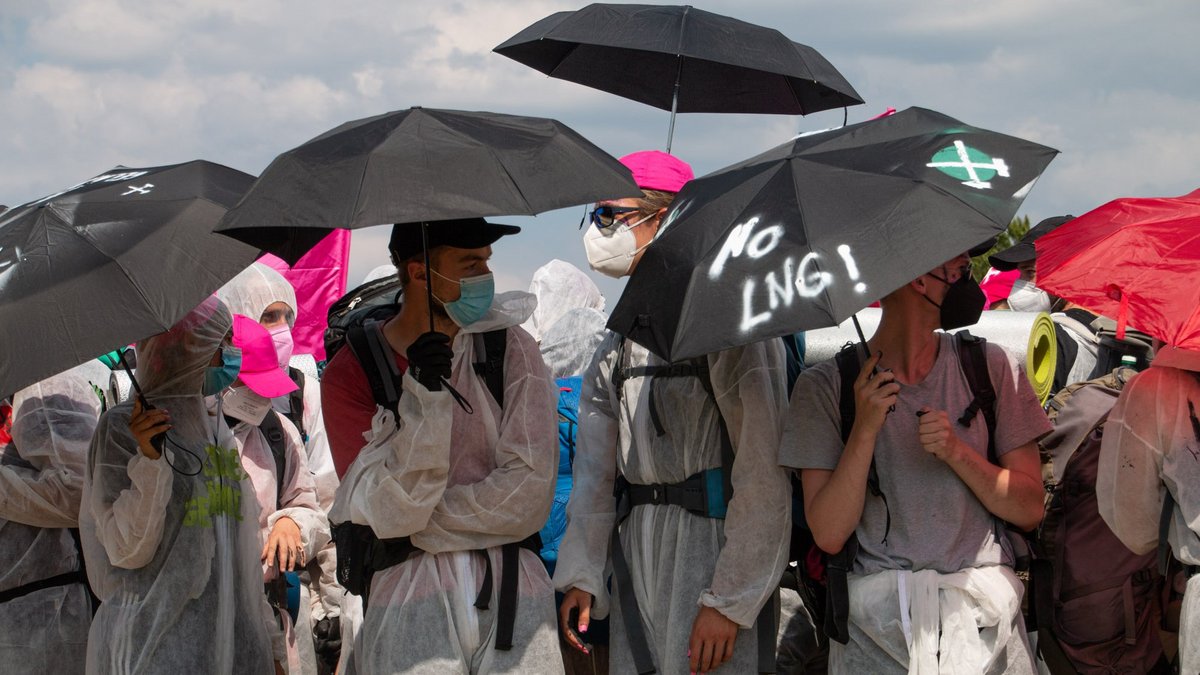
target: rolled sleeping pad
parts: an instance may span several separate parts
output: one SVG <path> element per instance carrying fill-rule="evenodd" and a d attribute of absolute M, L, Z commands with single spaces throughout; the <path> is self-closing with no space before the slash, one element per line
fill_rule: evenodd
<path fill-rule="evenodd" d="M 1048 398 L 1053 384 L 1057 355 L 1054 323 L 1046 312 L 985 311 L 977 324 L 964 328 L 974 334 L 1003 347 L 1015 357 L 1024 362 L 1025 371 L 1035 393 L 1043 404 Z M 852 320 L 847 320 L 837 327 L 806 331 L 805 366 L 811 366 L 833 357 L 846 343 L 859 341 Z M 864 335 L 870 338 L 878 327 L 881 314 L 880 308 L 868 308 L 856 313 Z"/>
<path fill-rule="evenodd" d="M 131 380 L 127 372 L 123 369 L 112 370 L 109 377 L 108 388 L 105 394 L 109 402 L 110 407 L 129 400 L 130 394 L 132 387 Z"/>

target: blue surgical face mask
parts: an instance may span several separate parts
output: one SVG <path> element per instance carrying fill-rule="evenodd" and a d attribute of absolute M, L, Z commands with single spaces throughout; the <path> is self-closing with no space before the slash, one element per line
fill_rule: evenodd
<path fill-rule="evenodd" d="M 219 393 L 233 384 L 240 371 L 242 358 L 240 350 L 233 347 L 222 347 L 222 366 L 210 366 L 205 369 L 202 393 L 206 396 L 211 396 Z"/>
<path fill-rule="evenodd" d="M 457 300 L 450 302 L 441 301 L 448 316 L 460 327 L 464 327 L 476 322 L 485 316 L 491 307 L 494 296 L 494 278 L 491 272 L 481 275 L 465 278 L 458 281 L 460 288 L 460 296 Z M 436 275 L 448 281 L 452 280 L 434 271 Z"/>

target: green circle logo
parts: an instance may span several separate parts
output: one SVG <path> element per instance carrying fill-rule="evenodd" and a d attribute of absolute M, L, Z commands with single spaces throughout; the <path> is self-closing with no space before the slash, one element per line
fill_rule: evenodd
<path fill-rule="evenodd" d="M 990 181 L 996 177 L 1009 178 L 1009 168 L 1003 159 L 991 157 L 986 153 L 966 145 L 962 141 L 956 140 L 953 145 L 943 148 L 933 155 L 927 167 L 934 168 L 972 188 L 987 189 L 991 187 Z"/>

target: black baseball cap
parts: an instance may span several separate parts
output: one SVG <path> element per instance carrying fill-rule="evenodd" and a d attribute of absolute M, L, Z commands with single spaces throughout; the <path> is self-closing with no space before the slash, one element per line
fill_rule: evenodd
<path fill-rule="evenodd" d="M 1020 263 L 1035 260 L 1036 256 L 1035 241 L 1042 236 L 1056 229 L 1074 218 L 1073 214 L 1047 218 L 1041 221 L 1026 233 L 1018 243 L 1003 251 L 989 256 L 990 265 L 999 271 L 1009 271 L 1017 268 Z"/>
<path fill-rule="evenodd" d="M 428 244 L 431 249 L 438 246 L 448 246 L 467 249 L 489 246 L 504 236 L 519 233 L 521 228 L 517 226 L 486 222 L 482 217 L 437 221 L 430 221 L 423 224 L 427 227 Z M 421 253 L 423 249 L 422 236 L 422 223 L 398 223 L 393 226 L 388 247 L 398 261 L 403 261 Z"/>

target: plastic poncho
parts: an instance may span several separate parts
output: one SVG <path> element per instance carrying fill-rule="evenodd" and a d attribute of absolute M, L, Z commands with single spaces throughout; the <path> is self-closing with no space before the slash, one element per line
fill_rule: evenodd
<path fill-rule="evenodd" d="M 537 298 L 537 304 L 532 314 L 522 327 L 539 342 L 543 340 L 545 331 L 557 322 L 561 316 L 572 309 L 586 308 L 604 312 L 605 300 L 596 284 L 583 272 L 569 263 L 554 259 L 536 270 L 531 281 L 529 292 Z M 574 376 L 580 372 L 569 373 Z"/>
<path fill-rule="evenodd" d="M 613 488 L 617 470 L 634 484 L 677 483 L 698 472 L 721 466 L 719 414 L 727 425 L 735 456 L 732 474 L 733 492 L 725 521 L 703 517 L 674 506 L 636 505 L 621 526 L 620 535 L 650 649 L 659 673 L 688 672 L 688 642 L 699 605 L 713 607 L 744 629 L 754 625 L 761 608 L 775 593 L 787 559 L 791 509 L 790 481 L 777 460 L 784 411 L 787 405 L 784 353 L 780 340 L 756 343 L 706 356 L 715 402 L 697 377 L 658 378 L 653 393 L 666 434 L 658 435 L 650 420 L 648 377 L 626 379 L 619 399 L 611 381 L 620 337 L 609 333 L 584 378 L 574 470 L 574 488 L 568 507 L 568 527 L 560 549 L 554 580 L 560 592 L 575 587 L 594 595 L 592 615 L 601 619 L 610 612 L 610 594 L 606 584 L 609 542 L 616 516 Z M 611 672 L 635 672 L 618 602 L 612 602 Z M 740 630 L 732 660 L 721 668 L 734 672 L 757 671 L 756 632 Z M 637 344 L 626 342 L 626 367 L 664 365 L 664 361 Z"/>
<path fill-rule="evenodd" d="M 1159 544 L 1159 523 L 1165 491 L 1169 491 L 1175 502 L 1167 539 L 1174 556 L 1186 565 L 1200 565 L 1200 440 L 1193 429 L 1188 404 L 1200 414 L 1200 354 L 1167 347 L 1156 355 L 1153 366 L 1128 381 L 1105 422 L 1096 485 L 1099 514 L 1117 537 L 1136 555 L 1152 552 Z M 1187 582 L 1180 619 L 1179 648 L 1180 672 L 1200 672 L 1200 575 L 1195 575 Z"/>
<path fill-rule="evenodd" d="M 577 376 L 583 374 L 604 338 L 607 318 L 601 311 L 589 308 L 576 308 L 563 313 L 557 321 L 543 332 L 540 347 L 543 358 L 553 377 L 557 378 Z"/>
<path fill-rule="evenodd" d="M 77 527 L 88 447 L 101 411 L 100 400 L 89 383 L 106 384 L 109 370 L 95 360 L 21 390 L 13 398 L 12 443 L 1 449 L 0 464 L 0 592 L 80 569 L 81 561 L 74 537 L 68 529 Z M 78 582 L 39 590 L 0 605 L 0 662 L 27 672 L 52 673 L 83 673 L 92 607 L 86 587 Z"/>
<path fill-rule="evenodd" d="M 490 315 L 461 331 L 453 341 L 454 358 L 450 383 L 474 406 L 474 415 L 463 412 L 446 391 L 430 392 L 405 373 L 398 422 L 391 412 L 378 408 L 367 443 L 345 475 L 330 516 L 332 522 L 350 521 L 371 526 L 380 538 L 409 537 L 422 553 L 374 575 L 367 611 L 354 648 L 355 666 L 360 673 L 562 673 L 552 585 L 537 554 L 521 548 L 518 601 L 511 651 L 494 649 L 499 583 L 503 573 L 500 545 L 525 539 L 543 527 L 551 504 L 558 456 L 556 413 L 557 395 L 533 340 L 516 326 L 528 315 L 534 299 L 523 292 L 498 295 Z M 508 327 L 504 372 L 505 405 L 502 411 L 474 371 L 474 333 Z M 477 549 L 485 549 L 493 570 L 493 596 L 486 611 L 473 607 L 484 580 L 485 564 Z"/>
<path fill-rule="evenodd" d="M 273 620 L 263 591 L 258 513 L 252 485 L 240 465 L 233 435 L 220 415 L 209 415 L 201 390 L 204 370 L 232 326 L 231 314 L 216 298 L 209 298 L 170 330 L 139 343 L 137 376 L 151 405 L 169 410 L 172 427 L 163 457 L 153 461 L 142 454 L 128 427 L 133 403 L 117 405 L 101 418 L 91 444 L 81 512 L 81 531 L 90 582 L 102 603 L 90 630 L 87 662 L 89 673 L 151 673 L 184 672 L 262 674 L 273 669 L 267 622 Z M 174 471 L 165 456 L 184 472 L 203 468 L 195 477 Z"/>

